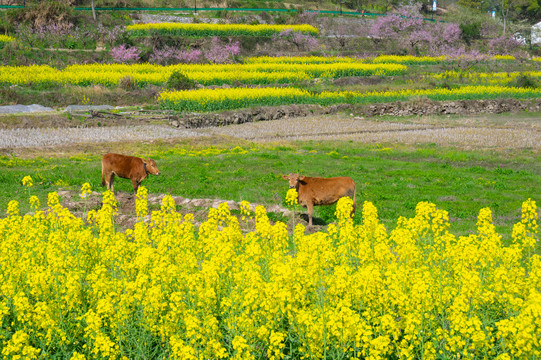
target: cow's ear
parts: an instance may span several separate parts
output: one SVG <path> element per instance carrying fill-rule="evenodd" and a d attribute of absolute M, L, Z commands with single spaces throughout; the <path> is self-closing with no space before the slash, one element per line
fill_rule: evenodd
<path fill-rule="evenodd" d="M 282 177 L 284 180 L 288 180 L 290 178 L 286 175 L 282 175 Z"/>
<path fill-rule="evenodd" d="M 299 181 L 304 181 L 305 177 L 306 176 L 301 175 L 300 177 L 299 175 Z"/>

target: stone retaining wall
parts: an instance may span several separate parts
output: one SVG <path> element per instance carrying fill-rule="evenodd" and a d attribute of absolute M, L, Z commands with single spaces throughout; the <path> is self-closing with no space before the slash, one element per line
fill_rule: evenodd
<path fill-rule="evenodd" d="M 348 112 L 368 117 L 385 115 L 394 116 L 453 114 L 497 113 L 522 111 L 537 112 L 541 111 L 541 99 L 529 100 L 504 99 L 488 100 L 474 100 L 444 101 L 440 102 L 424 99 L 414 101 L 364 105 L 354 105 L 342 104 L 325 107 L 317 105 L 288 105 L 273 107 L 259 107 L 214 113 L 201 113 L 183 114 L 171 119 L 170 124 L 175 127 L 197 128 L 220 126 L 250 122 L 273 120 L 322 114 L 331 114 L 343 112 Z"/>

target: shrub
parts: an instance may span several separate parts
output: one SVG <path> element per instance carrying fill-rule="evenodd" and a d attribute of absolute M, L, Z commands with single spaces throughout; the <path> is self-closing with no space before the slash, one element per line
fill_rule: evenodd
<path fill-rule="evenodd" d="M 174 71 L 171 75 L 167 81 L 166 86 L 171 89 L 180 90 L 186 90 L 193 89 L 197 86 L 196 82 L 189 78 L 181 72 L 179 71 Z"/>
<path fill-rule="evenodd" d="M 482 27 L 480 23 L 463 23 L 465 24 L 460 24 L 461 36 L 464 41 L 469 45 L 470 45 L 472 40 L 476 40 L 481 38 L 481 31 Z"/>
<path fill-rule="evenodd" d="M 521 75 L 517 77 L 515 85 L 516 87 L 527 88 L 537 88 L 538 86 L 536 79 L 526 74 L 521 74 Z"/>
<path fill-rule="evenodd" d="M 98 35 L 99 40 L 108 45 L 112 46 L 116 44 L 120 41 L 125 41 L 127 38 L 127 34 L 125 26 L 119 25 L 112 27 L 106 27 L 101 24 L 100 23 L 97 27 L 96 31 Z"/>
<path fill-rule="evenodd" d="M 131 76 L 123 76 L 119 81 L 119 87 L 123 89 L 128 91 L 133 90 L 136 88 L 136 83 L 133 77 Z"/>
<path fill-rule="evenodd" d="M 25 8 L 8 12 L 8 19 L 11 23 L 18 24 L 26 24 L 32 27 L 38 28 L 44 26 L 52 24 L 60 25 L 63 24 L 72 23 L 75 19 L 72 9 L 67 3 L 60 1 L 49 0 L 47 1 L 37 2 L 28 4 Z"/>

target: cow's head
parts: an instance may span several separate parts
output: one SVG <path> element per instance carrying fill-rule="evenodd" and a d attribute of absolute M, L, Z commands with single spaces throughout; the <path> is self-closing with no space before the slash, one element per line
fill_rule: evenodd
<path fill-rule="evenodd" d="M 292 173 L 288 175 L 282 175 L 282 178 L 289 181 L 289 188 L 296 188 L 298 185 L 298 183 L 303 181 L 305 177 L 305 176 L 297 174 L 298 173 Z"/>
<path fill-rule="evenodd" d="M 156 162 L 152 159 L 143 159 L 143 161 L 145 165 L 146 171 L 150 174 L 156 175 L 160 175 L 160 171 L 158 170 Z"/>

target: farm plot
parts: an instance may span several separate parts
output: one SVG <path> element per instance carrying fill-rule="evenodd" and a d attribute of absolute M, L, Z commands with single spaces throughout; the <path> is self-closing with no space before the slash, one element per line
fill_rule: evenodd
<path fill-rule="evenodd" d="M 398 119 L 394 118 L 382 121 L 341 116 L 319 116 L 249 123 L 212 128 L 204 131 L 212 134 L 232 136 L 251 141 L 264 141 L 268 142 L 301 140 L 332 141 L 353 141 L 361 143 L 390 144 L 407 144 L 411 145 L 428 144 L 457 147 L 463 149 L 495 149 L 499 150 L 526 149 L 541 150 L 541 125 L 537 114 L 518 116 L 514 118 L 508 115 L 477 116 L 457 117 L 453 119 L 435 116 L 431 117 Z"/>
<path fill-rule="evenodd" d="M 144 64 L 76 64 L 60 69 L 46 65 L 32 66 L 0 66 L 0 83 L 10 86 L 0 93 L 0 102 L 12 102 L 20 97 L 21 102 L 29 101 L 30 94 L 43 97 L 46 102 L 50 99 L 79 97 L 78 101 L 95 102 L 118 97 L 124 100 L 123 91 L 133 93 L 144 102 L 156 106 L 156 92 L 160 92 L 158 106 L 179 111 L 207 111 L 267 104 L 290 104 L 296 101 L 321 104 L 382 102 L 424 97 L 436 100 L 454 99 L 527 98 L 539 96 L 535 88 L 529 86 L 539 80 L 540 74 L 534 60 L 525 64 L 498 57 L 488 57 L 470 70 L 466 71 L 452 70 L 442 73 L 440 66 L 456 69 L 457 60 L 440 57 L 386 56 L 365 59 L 315 56 L 311 57 L 257 57 L 244 59 L 244 63 L 230 64 L 186 64 L 166 65 Z M 291 98 L 284 97 L 277 102 L 264 95 L 267 100 L 254 102 L 247 98 L 239 98 L 240 103 L 233 105 L 212 105 L 214 97 L 227 97 L 224 93 L 244 92 L 262 94 L 269 89 L 269 85 L 288 87 L 305 94 Z M 171 88 L 191 89 L 199 88 L 196 96 L 203 105 L 189 104 L 189 109 L 184 106 L 186 92 L 174 93 Z M 364 86 L 336 86 L 333 80 L 342 78 L 356 79 L 369 78 Z M 478 71 L 487 68 L 493 68 L 496 63 L 513 71 L 499 72 Z M 234 89 L 215 89 L 230 84 Z M 386 86 L 380 83 L 384 77 Z"/>
<path fill-rule="evenodd" d="M 299 25 L 284 25 L 260 24 L 256 25 L 240 24 L 206 24 L 202 23 L 198 24 L 168 23 L 148 23 L 142 24 L 129 25 L 125 29 L 133 36 L 149 36 L 154 32 L 161 34 L 172 35 L 182 37 L 198 37 L 221 36 L 264 36 L 268 37 L 286 31 L 303 33 L 312 35 L 316 35 L 319 33 L 318 29 L 310 25 L 305 24 Z"/>

